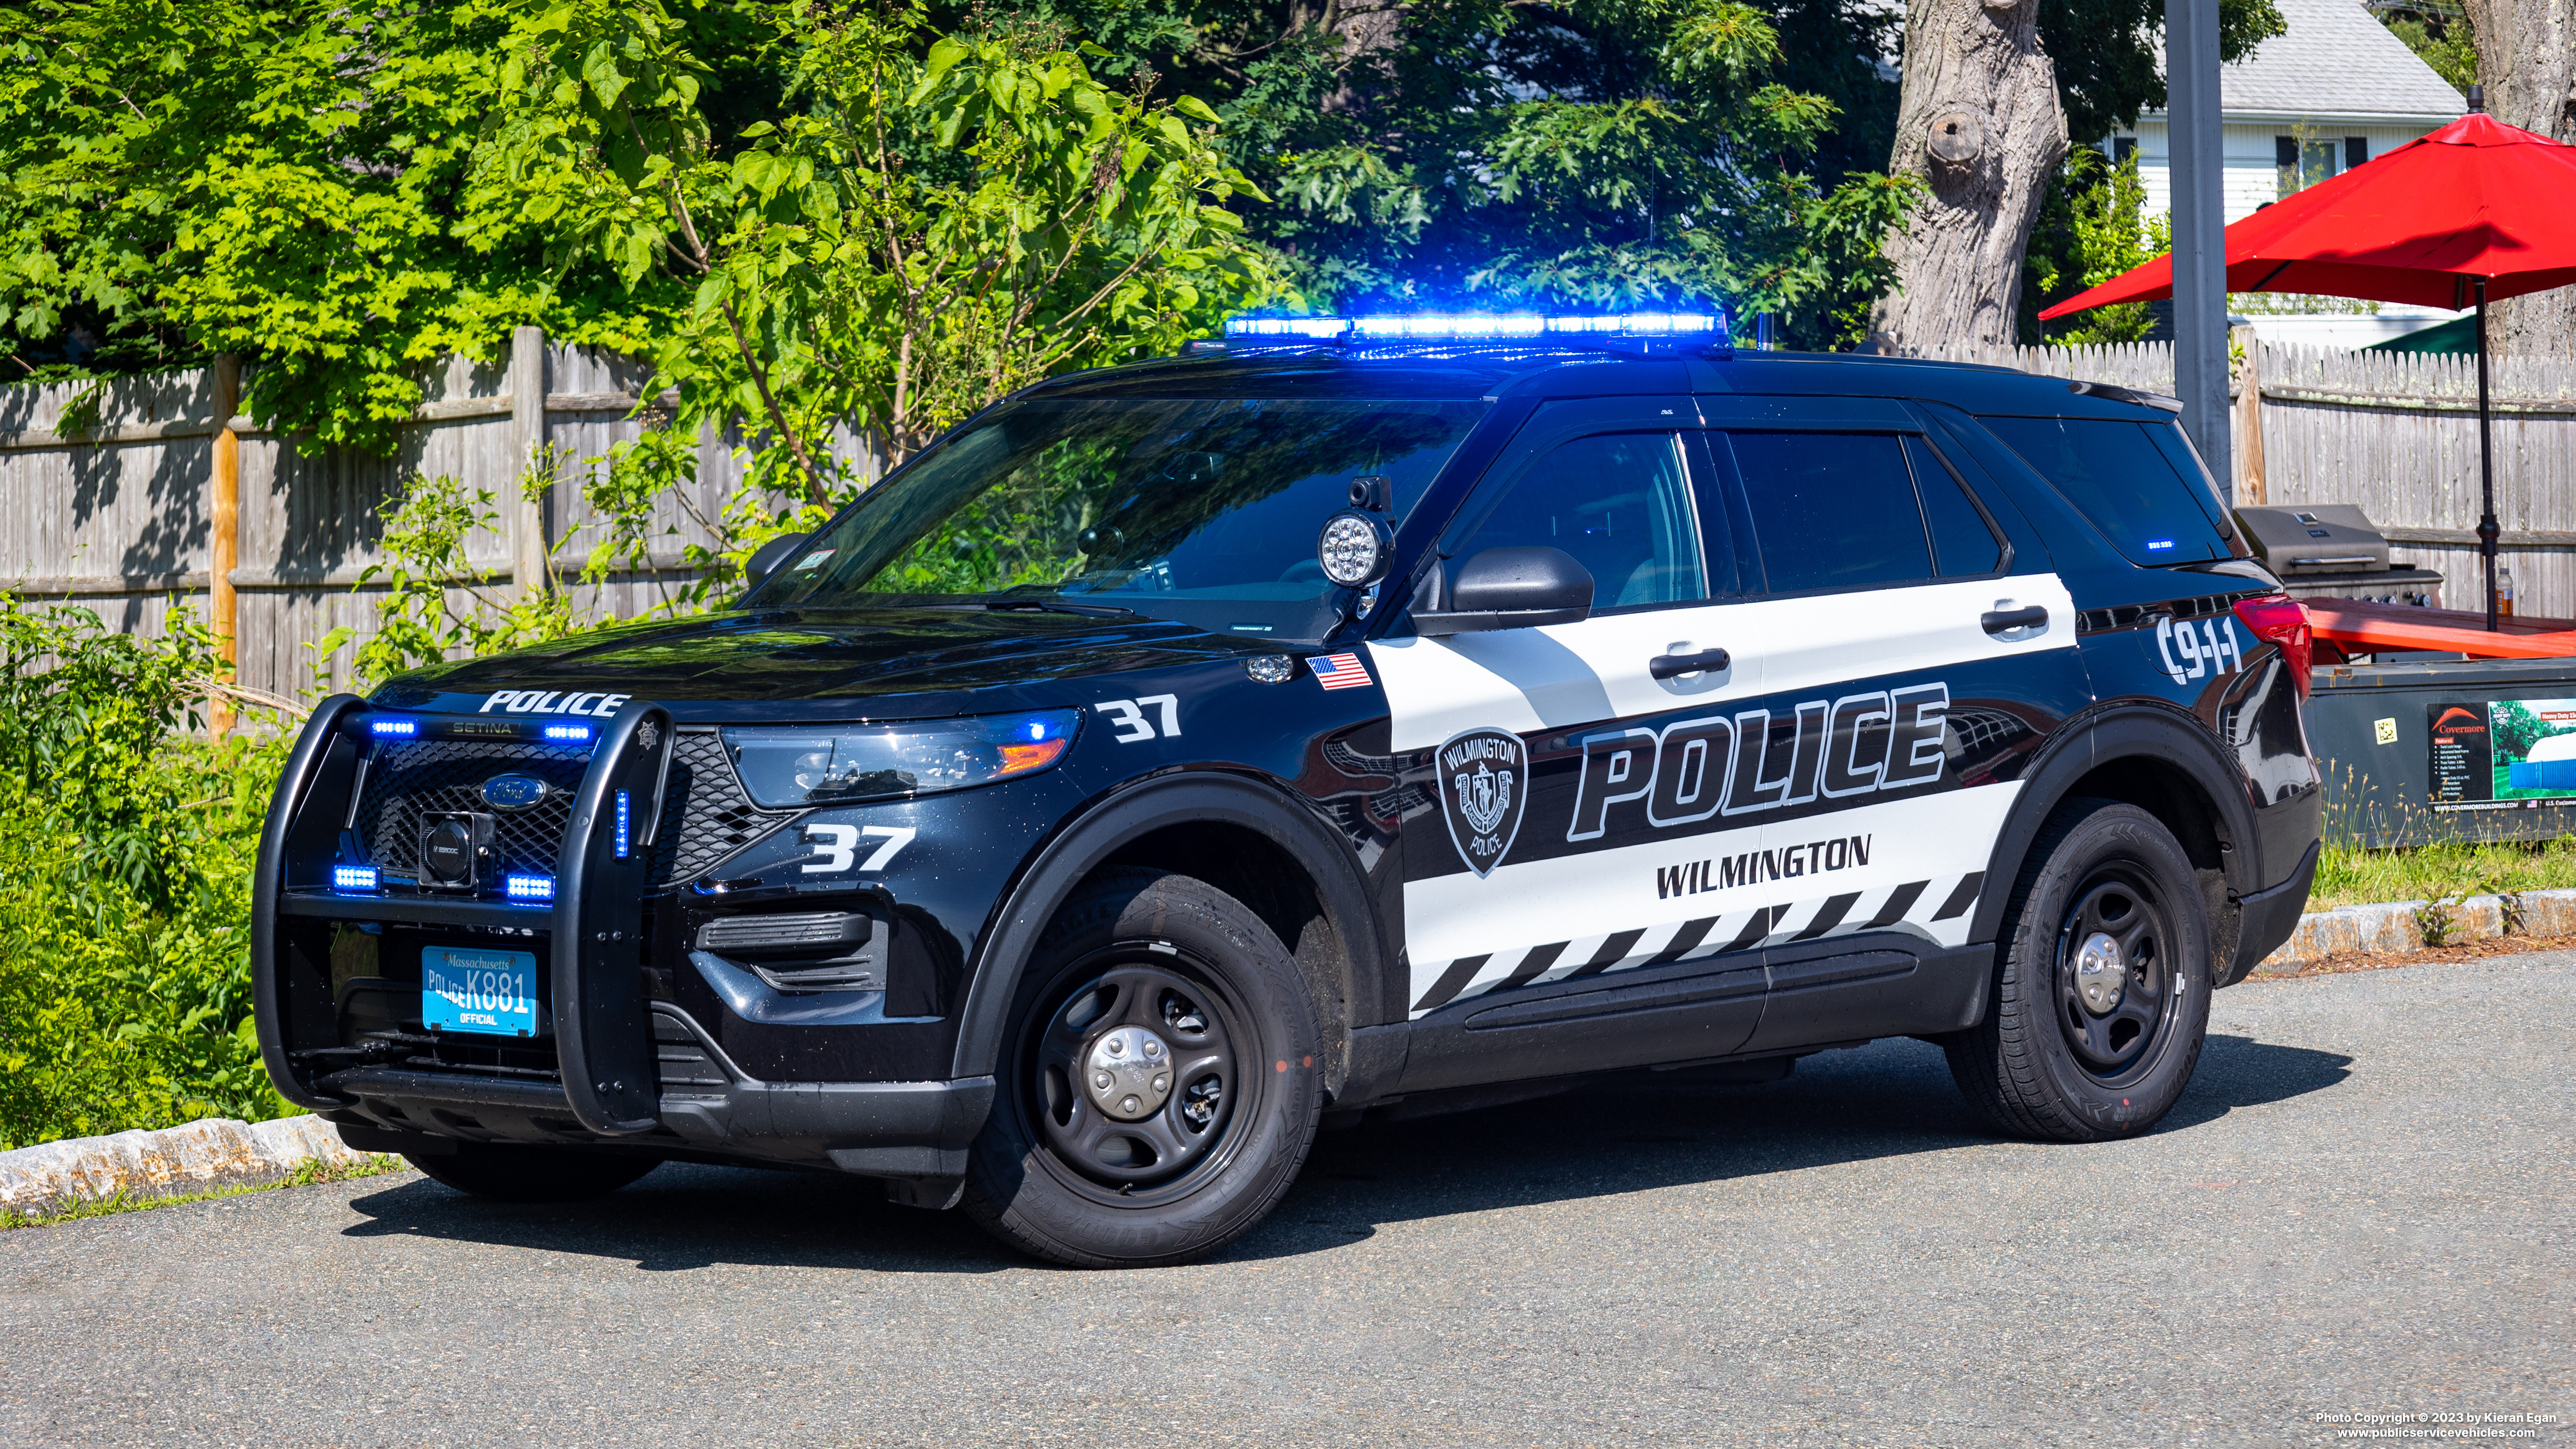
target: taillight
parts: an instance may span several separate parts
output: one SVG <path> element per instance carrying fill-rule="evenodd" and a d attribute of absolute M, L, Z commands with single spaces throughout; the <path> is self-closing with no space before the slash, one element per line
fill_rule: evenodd
<path fill-rule="evenodd" d="M 2310 697 L 2313 648 L 2311 628 L 2304 607 L 2284 594 L 2238 601 L 2233 610 L 2254 635 L 2279 647 L 2285 668 L 2289 670 L 2302 701 Z"/>

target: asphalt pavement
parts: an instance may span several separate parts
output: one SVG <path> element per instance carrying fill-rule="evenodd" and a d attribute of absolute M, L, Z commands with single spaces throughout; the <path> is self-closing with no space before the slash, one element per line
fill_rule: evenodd
<path fill-rule="evenodd" d="M 1467 1115 L 1332 1133 L 1276 1216 L 1219 1260 L 1180 1269 L 1088 1274 L 1017 1260 L 960 1217 L 887 1206 L 855 1180 L 673 1166 L 598 1204 L 527 1209 L 471 1201 L 410 1173 L 0 1233 L 0 1441 L 44 1445 L 1013 1445 L 1883 1445 L 2332 1443 L 2338 1414 L 2539 1415 L 2539 1443 L 2576 1442 L 2571 1109 L 2576 1096 L 2576 956 L 2552 954 L 2253 984 L 2221 993 L 2196 1083 L 2159 1132 L 2113 1145 L 2042 1146 L 1994 1138 L 1972 1125 L 1934 1047 L 1899 1041 L 1809 1059 L 1792 1080 L 1760 1086 L 1625 1085 Z"/>

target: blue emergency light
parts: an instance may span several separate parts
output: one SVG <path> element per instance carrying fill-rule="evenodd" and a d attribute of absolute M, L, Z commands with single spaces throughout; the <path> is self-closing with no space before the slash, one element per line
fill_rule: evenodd
<path fill-rule="evenodd" d="M 1544 350 L 1668 351 L 1688 347 L 1729 350 L 1728 318 L 1721 312 L 1633 312 L 1571 315 L 1505 314 L 1388 314 L 1312 317 L 1240 317 L 1227 320 L 1226 337 L 1230 348 L 1338 346 L 1349 352 L 1446 350 L 1475 347 L 1512 346 Z"/>
<path fill-rule="evenodd" d="M 380 875 L 377 867 L 361 865 L 338 865 L 333 868 L 333 889 L 338 892 L 351 893 L 374 893 L 380 889 Z"/>
<path fill-rule="evenodd" d="M 555 882 L 551 876 L 530 874 L 509 874 L 504 879 L 505 896 L 512 901 L 542 902 L 554 900 Z"/>
<path fill-rule="evenodd" d="M 369 728 L 372 734 L 378 737 L 388 737 L 407 738 L 416 736 L 418 732 L 418 721 L 405 718 L 386 718 L 380 717 L 369 721 Z"/>

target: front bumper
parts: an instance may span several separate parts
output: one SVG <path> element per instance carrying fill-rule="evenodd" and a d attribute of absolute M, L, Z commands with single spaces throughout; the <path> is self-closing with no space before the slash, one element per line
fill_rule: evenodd
<path fill-rule="evenodd" d="M 954 1178 L 991 1102 L 992 1081 L 765 1082 L 743 1070 L 685 1010 L 648 989 L 646 865 L 671 757 L 671 721 L 658 707 L 631 701 L 606 728 L 585 772 L 563 840 L 551 907 L 428 895 L 334 896 L 327 888 L 359 782 L 358 699 L 337 695 L 314 713 L 288 762 L 265 829 L 254 891 L 252 988 L 263 1057 L 280 1093 L 344 1126 L 357 1144 L 384 1150 L 432 1150 L 454 1140 L 621 1148 L 669 1155 L 806 1165 L 895 1180 Z M 384 993 L 400 984 L 372 976 L 353 984 L 325 939 L 330 930 L 385 931 L 388 926 L 459 934 L 540 954 L 552 1041 L 509 1043 L 459 1055 L 435 1045 L 397 1060 L 351 1046 L 346 1025 L 354 989 Z M 617 800 L 629 799 L 621 833 Z"/>

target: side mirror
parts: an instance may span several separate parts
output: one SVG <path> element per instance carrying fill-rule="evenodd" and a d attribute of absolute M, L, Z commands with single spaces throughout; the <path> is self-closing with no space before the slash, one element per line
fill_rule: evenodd
<path fill-rule="evenodd" d="M 778 536 L 760 547 L 746 563 L 746 587 L 757 586 L 808 542 L 809 534 L 797 533 Z"/>
<path fill-rule="evenodd" d="M 1594 579 L 1571 555 L 1553 547 L 1498 547 L 1471 556 L 1460 569 L 1446 611 L 1413 614 L 1417 634 L 1428 636 L 1577 622 L 1589 616 L 1594 596 Z"/>

